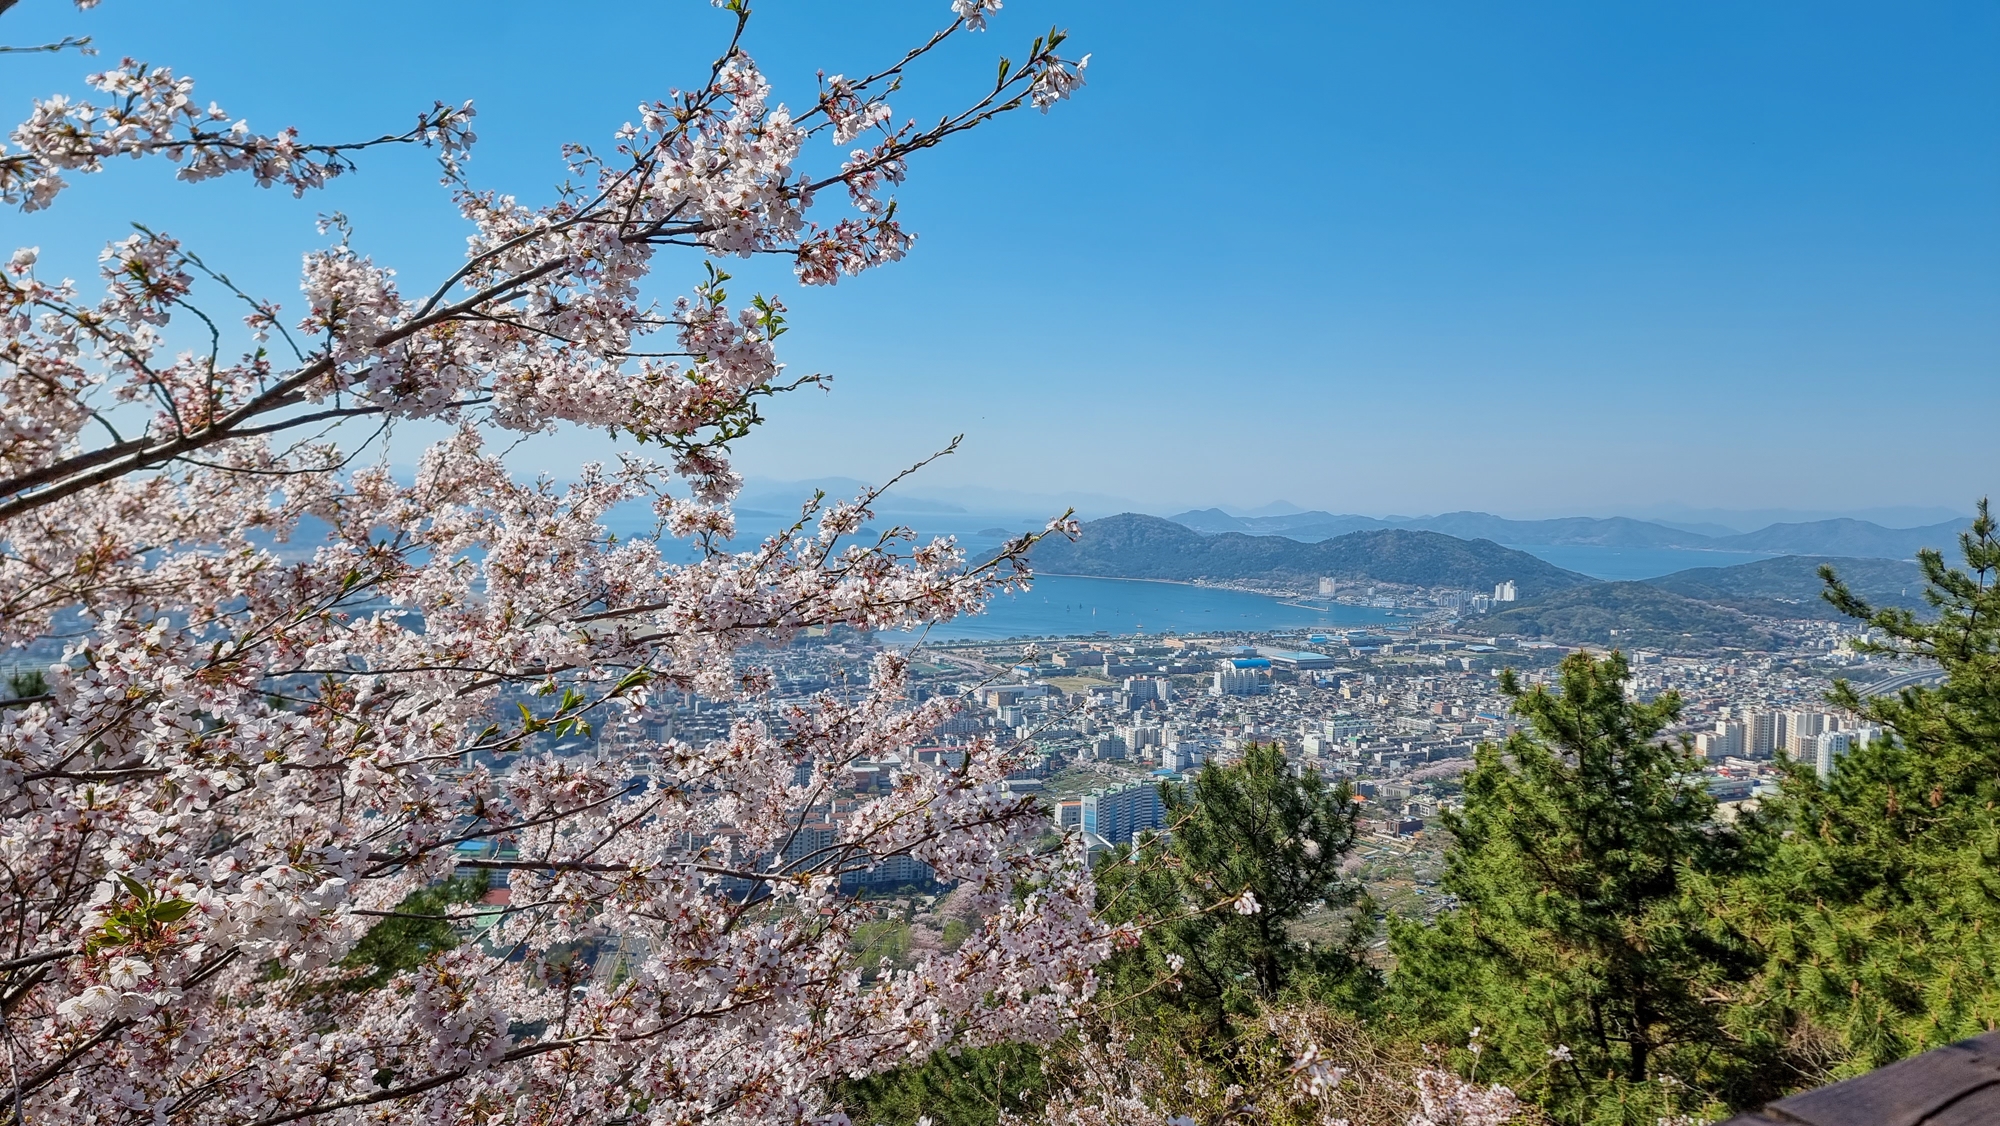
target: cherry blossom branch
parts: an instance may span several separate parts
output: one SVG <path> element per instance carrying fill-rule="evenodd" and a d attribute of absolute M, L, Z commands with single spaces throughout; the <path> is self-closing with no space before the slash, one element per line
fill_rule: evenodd
<path fill-rule="evenodd" d="M 179 179 L 197 181 L 239 171 L 249 172 L 261 187 L 282 183 L 300 195 L 355 167 L 347 154 L 385 145 L 408 144 L 437 145 L 448 176 L 454 176 L 475 137 L 469 126 L 475 112 L 470 103 L 456 108 L 439 103 L 407 131 L 356 142 L 329 144 L 301 144 L 295 129 L 274 136 L 254 135 L 240 119 L 223 129 L 230 116 L 213 103 L 203 109 L 192 101 L 193 81 L 127 58 L 117 69 L 89 76 L 88 85 L 112 97 L 104 106 L 57 97 L 35 103 L 35 114 L 12 133 L 16 152 L 0 155 L 0 201 L 30 211 L 46 208 L 67 185 L 62 172 L 99 173 L 109 157 L 160 154 L 180 164 Z M 39 51 L 77 44 L 68 39 Z"/>
<path fill-rule="evenodd" d="M 907 657 L 879 653 L 865 685 L 774 709 L 768 654 L 812 627 L 916 628 L 969 612 L 1026 581 L 1025 553 L 1068 516 L 980 561 L 902 527 L 859 537 L 886 485 L 845 503 L 815 496 L 786 531 L 736 552 L 729 446 L 759 425 L 766 400 L 822 378 L 787 374 L 773 345 L 789 326 L 776 297 L 731 301 L 719 257 L 794 252 L 801 282 L 822 284 L 898 258 L 910 243 L 884 190 L 905 176 L 904 156 L 1013 108 L 1051 104 L 1081 79 L 1049 36 L 935 129 L 890 128 L 887 103 L 917 58 L 986 21 L 995 4 L 960 0 L 949 27 L 860 82 L 829 78 L 799 125 L 743 50 L 744 4 L 701 86 L 642 107 L 608 163 L 572 146 L 573 188 L 538 210 L 456 183 L 472 236 L 464 265 L 412 303 L 337 215 L 338 243 L 307 258 L 298 314 L 244 292 L 165 233 L 144 228 L 103 255 L 101 299 L 36 275 L 34 249 L 15 252 L 0 281 L 0 633 L 11 643 L 61 644 L 43 693 L 0 709 L 0 849 L 17 960 L 38 949 L 76 952 L 6 971 L 21 1115 L 72 1124 L 137 1113 L 230 1125 L 356 1116 L 392 1101 L 398 1116 L 457 1119 L 496 1089 L 530 1118 L 612 1121 L 639 1103 L 669 1117 L 804 1120 L 821 1113 L 828 1081 L 952 1044 L 1056 1037 L 1093 993 L 1092 966 L 1129 935 L 1099 925 L 1081 858 L 1033 849 L 1030 810 L 1000 786 L 1020 750 L 982 740 L 953 767 L 916 762 L 913 749 L 952 712 L 949 702 L 906 699 Z M 348 166 L 353 149 L 258 136 L 192 106 L 184 79 L 131 64 L 99 80 L 107 105 L 39 104 L 14 175 L 47 178 L 113 153 L 167 156 L 197 174 L 237 171 L 300 188 Z M 985 919 L 966 945 L 860 988 L 849 940 L 866 912 L 840 894 L 843 874 L 895 857 L 924 864 Z M 481 864 L 508 874 L 512 898 L 485 933 L 371 989 L 341 963 L 376 920 L 412 915 L 410 894 Z M 559 426 L 607 429 L 663 451 L 579 468 L 570 484 L 517 480 L 504 465 L 512 441 Z M 406 480 L 332 440 L 367 417 L 447 424 Z M 722 737 L 691 742 L 644 734 L 672 692 L 743 705 Z M 547 755 L 535 739 L 590 730 L 644 743 L 653 763 L 643 784 L 621 763 Z M 638 297 L 674 244 L 710 260 L 670 308 Z M 895 789 L 833 807 L 849 764 L 865 757 L 902 765 Z M 881 136 L 830 177 L 805 172 L 802 144 L 818 132 L 844 145 L 871 128 Z M 630 939 L 631 974 L 615 980 L 560 952 L 607 933 Z M 247 305 L 243 354 L 196 294 L 208 285 Z M 462 115 L 371 143 L 471 140 Z M 651 504 L 651 536 L 612 536 L 607 512 Z M 855 216 L 818 225 L 813 193 L 838 181 Z M 168 353 L 174 318 L 196 323 L 200 352 Z M 297 361 L 276 366 L 262 345 L 276 329 Z M 799 834 L 828 816 L 840 824 L 829 844 Z M 459 856 L 474 839 L 506 844 L 507 855 Z"/>
<path fill-rule="evenodd" d="M 0 54 L 37 53 L 58 53 L 73 49 L 85 54 L 93 53 L 90 48 L 92 36 L 67 36 L 58 41 L 34 46 L 14 46 L 0 45 Z M 0 4 L 0 14 L 10 7 L 16 0 L 7 0 L 6 4 Z"/>

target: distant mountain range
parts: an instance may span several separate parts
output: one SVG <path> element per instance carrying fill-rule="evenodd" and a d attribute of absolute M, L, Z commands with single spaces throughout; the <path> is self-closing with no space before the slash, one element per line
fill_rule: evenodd
<path fill-rule="evenodd" d="M 1521 601 L 1466 620 L 1472 630 L 1588 644 L 1682 650 L 1719 648 L 1771 649 L 1784 640 L 1769 620 L 1833 619 L 1839 614 L 1821 598 L 1820 565 L 1830 564 L 1857 594 L 1873 604 L 1924 611 L 1922 573 L 1916 565 L 1902 560 L 1786 555 L 1735 566 L 1690 569 L 1640 582 L 1600 582 L 1486 539 L 1466 539 L 1429 530 L 1380 527 L 1307 542 L 1276 534 L 1200 533 L 1175 521 L 1127 513 L 1084 523 L 1078 540 L 1046 539 L 1033 549 L 1031 564 L 1040 573 L 1097 577 L 1219 582 L 1262 581 L 1306 585 L 1320 578 L 1483 590 L 1513 580 Z"/>
<path fill-rule="evenodd" d="M 1081 576 L 1223 582 L 1258 580 L 1309 584 L 1324 576 L 1345 580 L 1484 589 L 1511 579 L 1524 599 L 1594 581 L 1584 576 L 1487 540 L 1467 540 L 1434 532 L 1394 528 L 1357 532 L 1309 543 L 1275 535 L 1253 535 L 1236 532 L 1204 535 L 1173 521 L 1131 512 L 1084 523 L 1077 542 L 1048 538 L 1034 548 L 1031 562 L 1038 572 Z"/>
<path fill-rule="evenodd" d="M 1203 534 L 1235 533 L 1278 536 L 1311 543 L 1366 530 L 1410 529 L 1516 545 L 1588 545 L 1629 548 L 1677 548 L 1861 558 L 1910 559 L 1922 546 L 1950 550 L 1967 521 L 1955 520 L 1921 527 L 1897 529 L 1849 518 L 1771 525 L 1751 533 L 1709 534 L 1728 530 L 1714 526 L 1673 525 L 1625 518 L 1572 518 L 1530 521 L 1512 520 L 1480 512 L 1455 512 L 1434 516 L 1377 518 L 1312 511 L 1275 515 L 1235 517 L 1215 508 L 1183 512 L 1170 519 Z"/>

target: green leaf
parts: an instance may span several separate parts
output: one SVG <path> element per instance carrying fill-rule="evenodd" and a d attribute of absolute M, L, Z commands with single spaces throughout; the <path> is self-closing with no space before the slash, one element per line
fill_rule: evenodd
<path fill-rule="evenodd" d="M 516 702 L 521 715 L 524 731 L 531 734 L 546 730 L 548 726 L 546 722 L 535 717 L 524 703 Z"/>

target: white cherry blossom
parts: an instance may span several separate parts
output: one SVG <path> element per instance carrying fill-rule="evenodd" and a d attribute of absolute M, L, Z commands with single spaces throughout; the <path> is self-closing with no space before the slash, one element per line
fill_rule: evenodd
<path fill-rule="evenodd" d="M 1060 1036 L 1095 995 L 1094 965 L 1136 936 L 1095 920 L 1091 879 L 1075 856 L 1033 849 L 1042 819 L 1001 787 L 1019 752 L 975 741 L 955 768 L 920 763 L 913 750 L 952 714 L 950 700 L 911 701 L 906 657 L 884 651 L 864 692 L 775 707 L 762 654 L 817 628 L 890 629 L 948 620 L 1026 582 L 1024 536 L 988 560 L 899 528 L 857 544 L 878 495 L 806 501 L 796 527 L 758 543 L 734 541 L 732 453 L 783 391 L 821 382 L 784 367 L 782 299 L 731 292 L 730 258 L 788 256 L 801 282 L 825 285 L 904 256 L 913 245 L 890 196 L 920 152 L 1011 109 L 1044 105 L 1071 65 L 1049 43 L 934 127 L 895 124 L 884 97 L 917 59 L 986 25 L 988 0 L 870 75 L 829 78 L 802 112 L 785 106 L 742 44 L 744 5 L 726 4 L 723 53 L 696 86 L 641 105 L 607 150 L 568 148 L 569 187 L 540 208 L 465 178 L 472 106 L 435 106 L 410 131 L 355 145 L 261 132 L 197 97 L 186 75 L 129 61 L 88 79 L 89 98 L 45 97 L 0 152 L 0 201 L 33 211 L 120 157 L 168 160 L 186 181 L 235 174 L 302 193 L 322 185 L 375 143 L 434 146 L 468 233 L 465 263 L 447 278 L 411 278 L 366 232 L 332 216 L 290 302 L 238 292 L 171 233 L 144 228 L 105 247 L 94 281 L 47 277 L 35 248 L 13 251 L 0 278 L 0 643 L 61 643 L 42 668 L 46 691 L 0 705 L 0 860 L 9 878 L 0 966 L 21 1115 L 33 1123 L 528 1122 L 840 1122 L 828 1085 L 949 1047 Z M 964 942 L 865 984 L 848 940 L 868 913 L 839 891 L 843 872 L 908 856 L 954 884 L 983 922 Z M 346 958 L 410 894 L 455 874 L 507 884 L 478 936 L 374 985 Z M 639 733 L 686 693 L 735 711 L 720 739 L 643 736 L 644 770 L 631 760 L 548 754 L 552 732 Z M 512 442 L 567 426 L 607 430 L 626 444 L 563 482 L 519 479 L 503 461 Z M 786 847 L 861 759 L 902 762 L 894 788 L 845 804 L 831 843 L 806 855 Z M 410 476 L 392 473 L 372 434 L 411 418 L 443 425 Z M 612 536 L 606 516 L 620 504 L 651 510 L 660 536 Z M 674 299 L 647 298 L 677 254 L 695 268 Z M 599 974 L 569 952 L 614 945 L 620 966 Z M 840 148 L 815 172 L 805 142 L 820 132 Z"/>

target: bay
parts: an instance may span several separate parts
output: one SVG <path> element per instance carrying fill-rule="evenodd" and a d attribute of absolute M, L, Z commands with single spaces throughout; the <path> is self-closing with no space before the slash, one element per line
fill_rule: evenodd
<path fill-rule="evenodd" d="M 1028 591 L 996 598 L 985 613 L 930 627 L 922 636 L 931 640 L 994 640 L 1018 637 L 1120 636 L 1304 629 L 1332 629 L 1389 624 L 1410 619 L 1387 609 L 1337 604 L 1321 609 L 1258 593 L 1153 581 L 1040 575 Z M 887 643 L 918 640 L 915 634 L 884 632 L 877 637 Z"/>
<path fill-rule="evenodd" d="M 1041 576 L 1029 592 L 997 599 L 985 614 L 930 628 L 930 638 L 970 640 L 1036 636 L 1089 636 L 1101 630 L 1115 636 L 1236 630 L 1263 631 L 1380 625 L 1399 620 L 1390 610 L 1341 605 L 1319 610 L 1256 593 L 1142 580 Z M 1695 549 L 1516 544 L 1509 546 L 1570 570 L 1602 580 L 1634 581 L 1699 567 L 1724 567 L 1769 558 L 1769 554 Z M 911 518 L 924 535 L 955 534 L 975 563 L 1000 546 L 1010 522 L 1003 517 L 962 514 L 932 514 Z M 738 534 L 731 548 L 746 551 L 790 522 L 790 517 L 762 510 L 738 513 Z M 642 505 L 625 504 L 608 513 L 604 522 L 621 535 L 646 535 L 652 518 Z M 691 560 L 698 555 L 691 543 L 665 544 L 668 557 Z M 855 538 L 872 539 L 872 526 Z M 908 635 L 884 633 L 885 642 Z M 895 519 L 871 522 L 885 527 Z"/>

